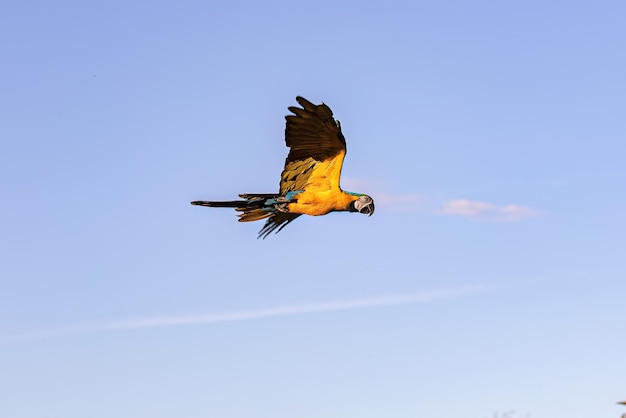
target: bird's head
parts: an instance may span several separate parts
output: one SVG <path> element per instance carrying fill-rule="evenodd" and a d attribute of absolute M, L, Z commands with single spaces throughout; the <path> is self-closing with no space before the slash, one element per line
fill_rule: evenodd
<path fill-rule="evenodd" d="M 373 199 L 367 195 L 357 195 L 359 198 L 351 202 L 349 209 L 349 211 L 353 212 L 357 212 L 369 215 L 370 217 L 374 213 L 375 207 Z"/>

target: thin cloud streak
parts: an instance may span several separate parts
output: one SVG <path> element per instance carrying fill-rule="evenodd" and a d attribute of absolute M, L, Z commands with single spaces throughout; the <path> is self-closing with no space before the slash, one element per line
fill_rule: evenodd
<path fill-rule="evenodd" d="M 375 298 L 306 305 L 271 308 L 263 310 L 218 314 L 199 315 L 178 317 L 152 318 L 127 321 L 111 324 L 109 329 L 125 329 L 148 328 L 179 325 L 207 324 L 258 319 L 273 317 L 312 313 L 330 312 L 375 307 L 393 306 L 407 304 L 454 298 L 470 293 L 474 293 L 487 290 L 485 286 L 476 285 L 460 288 L 436 291 L 429 291 L 411 294 L 386 296 Z"/>
<path fill-rule="evenodd" d="M 538 212 L 530 207 L 511 204 L 504 206 L 498 206 L 487 202 L 473 201 L 465 199 L 456 199 L 445 202 L 440 212 L 447 215 L 463 216 L 474 219 L 491 220 L 507 222 L 514 222 L 523 220 L 532 217 L 537 216 Z"/>
<path fill-rule="evenodd" d="M 211 324 L 242 321 L 314 313 L 320 313 L 370 308 L 395 306 L 458 298 L 470 294 L 483 293 L 493 289 L 493 287 L 482 285 L 471 285 L 440 290 L 426 291 L 408 294 L 390 295 L 386 296 L 324 303 L 279 307 L 257 310 L 224 313 L 144 318 L 94 324 L 75 327 L 23 334 L 8 339 L 12 340 L 19 339 L 50 338 L 108 331 L 116 331 L 167 327 Z"/>

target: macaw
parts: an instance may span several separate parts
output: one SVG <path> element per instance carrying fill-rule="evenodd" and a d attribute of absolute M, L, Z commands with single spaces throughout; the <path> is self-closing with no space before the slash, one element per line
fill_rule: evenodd
<path fill-rule="evenodd" d="M 343 161 L 346 153 L 346 142 L 341 130 L 340 122 L 334 119 L 331 109 L 325 104 L 315 105 L 302 97 L 297 96 L 296 100 L 302 107 L 288 107 L 293 115 L 286 115 L 285 142 L 290 149 L 282 172 L 278 194 L 239 194 L 242 200 L 226 201 L 191 201 L 192 205 L 235 208 L 239 213 L 239 222 L 247 222 L 267 219 L 257 238 L 265 239 L 273 230 L 277 233 L 301 215 L 319 216 L 338 211 L 357 212 L 371 216 L 374 212 L 374 201 L 369 195 L 343 191 L 340 186 L 340 178 Z"/>

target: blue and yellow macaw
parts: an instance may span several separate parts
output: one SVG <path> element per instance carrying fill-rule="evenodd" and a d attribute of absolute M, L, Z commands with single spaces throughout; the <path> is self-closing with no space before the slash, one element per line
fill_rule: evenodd
<path fill-rule="evenodd" d="M 358 212 L 372 216 L 375 208 L 373 199 L 368 195 L 343 191 L 340 186 L 340 178 L 343 161 L 346 153 L 346 142 L 341 130 L 340 122 L 334 119 L 331 109 L 326 104 L 316 105 L 301 97 L 296 97 L 297 102 L 303 107 L 291 107 L 287 108 L 294 114 L 285 116 L 286 121 L 285 138 L 286 144 L 290 149 L 280 181 L 280 190 L 278 194 L 239 194 L 243 200 L 227 201 L 194 201 L 190 204 L 211 207 L 231 207 L 241 212 L 239 222 L 247 222 L 268 219 L 259 233 L 259 237 L 266 238 L 273 230 L 277 233 L 294 220 L 303 214 L 317 216 L 337 211 Z"/>

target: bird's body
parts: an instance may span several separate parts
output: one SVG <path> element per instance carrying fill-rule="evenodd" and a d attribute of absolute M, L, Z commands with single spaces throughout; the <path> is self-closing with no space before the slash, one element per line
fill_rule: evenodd
<path fill-rule="evenodd" d="M 239 221 L 244 222 L 268 219 L 259 233 L 259 237 L 265 237 L 274 230 L 279 231 L 299 216 L 303 215 L 320 216 L 336 211 L 360 212 L 370 215 L 374 212 L 373 199 L 367 195 L 343 191 L 340 186 L 340 179 L 343 162 L 346 152 L 346 144 L 339 122 L 335 120 L 329 107 L 324 104 L 315 105 L 301 97 L 295 98 L 304 108 L 288 107 L 295 114 L 286 116 L 285 142 L 290 149 L 281 177 L 279 194 L 244 194 L 238 195 L 244 200 L 228 201 L 195 201 L 190 203 L 197 205 L 215 207 L 232 207 L 241 212 Z"/>

